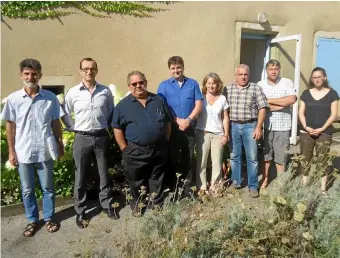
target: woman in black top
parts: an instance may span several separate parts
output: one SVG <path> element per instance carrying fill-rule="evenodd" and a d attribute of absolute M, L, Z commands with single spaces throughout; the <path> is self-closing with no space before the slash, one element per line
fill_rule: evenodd
<path fill-rule="evenodd" d="M 332 124 L 335 120 L 337 115 L 338 103 L 339 97 L 336 91 L 330 88 L 328 84 L 326 72 L 323 68 L 317 67 L 312 70 L 309 85 L 310 89 L 304 91 L 301 96 L 301 101 L 299 109 L 299 117 L 303 130 L 300 131 L 300 153 L 304 156 L 304 160 L 308 162 L 310 161 L 313 155 L 314 147 L 318 158 L 320 158 L 329 152 L 332 139 L 333 128 Z M 321 187 L 321 196 L 328 197 L 327 190 L 326 192 L 328 167 L 325 163 L 325 170 L 323 173 Z M 302 183 L 306 184 L 308 180 L 308 175 L 310 168 L 310 164 L 303 167 L 303 174 Z"/>

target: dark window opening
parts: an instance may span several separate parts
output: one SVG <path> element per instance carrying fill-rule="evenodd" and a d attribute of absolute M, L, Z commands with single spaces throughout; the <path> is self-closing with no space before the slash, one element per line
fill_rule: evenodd
<path fill-rule="evenodd" d="M 43 84 L 42 89 L 48 90 L 54 93 L 55 95 L 64 94 L 65 86 L 63 85 L 44 85 Z"/>

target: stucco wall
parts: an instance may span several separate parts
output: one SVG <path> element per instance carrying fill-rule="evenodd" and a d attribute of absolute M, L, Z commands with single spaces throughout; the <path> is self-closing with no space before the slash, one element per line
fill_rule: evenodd
<path fill-rule="evenodd" d="M 264 12 L 268 14 L 270 25 L 280 25 L 279 36 L 302 33 L 303 37 L 301 71 L 301 75 L 307 79 L 312 68 L 314 45 L 314 34 L 318 31 L 334 32 L 340 30 L 340 21 L 339 16 L 340 2 L 183 2 L 168 6 L 169 11 L 156 14 L 150 19 L 141 19 L 117 16 L 111 19 L 97 19 L 80 13 L 75 15 L 61 18 L 61 23 L 57 20 L 34 21 L 12 20 L 4 17 L 6 24 L 2 21 L 1 28 L 1 88 L 2 98 L 6 97 L 9 93 L 21 87 L 21 83 L 18 74 L 18 62 L 27 57 L 33 57 L 41 61 L 45 78 L 49 82 L 64 80 L 67 89 L 76 84 L 80 79 L 78 71 L 79 59 L 89 56 L 96 60 L 99 66 L 98 81 L 104 84 L 114 83 L 121 91 L 127 91 L 126 76 L 131 70 L 139 70 L 145 73 L 149 82 L 149 89 L 155 92 L 160 81 L 168 77 L 167 61 L 170 56 L 179 55 L 184 58 L 186 74 L 196 79 L 200 82 L 206 73 L 213 71 L 219 73 L 226 84 L 233 79 L 235 63 L 235 25 L 237 21 L 244 21 L 256 23 L 258 12 Z M 302 79 L 300 89 L 306 87 Z"/>

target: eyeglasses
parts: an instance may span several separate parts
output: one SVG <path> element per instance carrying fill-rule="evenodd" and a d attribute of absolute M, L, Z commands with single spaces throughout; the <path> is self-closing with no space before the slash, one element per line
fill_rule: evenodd
<path fill-rule="evenodd" d="M 134 88 L 135 87 L 139 84 L 139 85 L 144 86 L 145 82 L 143 81 L 137 81 L 139 82 L 130 83 L 130 86 L 131 84 Z"/>
<path fill-rule="evenodd" d="M 81 68 L 81 72 L 82 71 L 86 73 L 89 72 L 93 72 L 97 71 L 97 68 Z"/>

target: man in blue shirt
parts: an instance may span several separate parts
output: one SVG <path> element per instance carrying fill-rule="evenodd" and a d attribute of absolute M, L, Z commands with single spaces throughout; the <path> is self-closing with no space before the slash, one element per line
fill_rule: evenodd
<path fill-rule="evenodd" d="M 196 80 L 184 76 L 184 62 L 182 58 L 178 56 L 173 56 L 168 61 L 168 66 L 171 76 L 171 78 L 160 83 L 157 93 L 165 99 L 173 114 L 170 144 L 169 149 L 169 161 L 170 163 L 168 177 L 166 180 L 172 190 L 175 186 L 177 180 L 176 173 L 182 174 L 181 175 L 180 179 L 186 179 L 186 185 L 190 186 L 192 182 L 192 169 L 194 149 L 195 132 L 194 121 L 202 109 L 202 103 L 203 97 L 198 84 Z"/>
<path fill-rule="evenodd" d="M 163 98 L 147 91 L 147 81 L 144 74 L 138 71 L 132 71 L 127 78 L 127 83 L 131 93 L 117 104 L 113 117 L 113 127 L 116 140 L 122 152 L 125 173 L 129 183 L 131 194 L 133 198 L 130 204 L 134 216 L 141 216 L 146 196 L 149 192 L 149 203 L 145 204 L 151 208 L 155 205 L 161 206 L 163 201 L 163 182 L 166 170 L 168 143 L 171 131 L 171 124 L 170 126 L 171 115 Z"/>
<path fill-rule="evenodd" d="M 39 215 L 34 186 L 35 182 L 35 170 L 37 170 L 43 194 L 43 217 L 46 224 L 46 229 L 51 233 L 58 231 L 59 227 L 53 220 L 55 201 L 55 196 L 53 180 L 53 161 L 47 147 L 46 141 L 53 133 L 57 140 L 59 157 L 63 156 L 64 152 L 64 147 L 62 141 L 61 125 L 59 119 L 63 114 L 61 110 L 60 105 L 54 93 L 40 88 L 38 84 L 42 75 L 40 62 L 34 59 L 25 59 L 19 63 L 20 71 L 20 75 L 24 85 L 22 89 L 10 94 L 2 112 L 2 119 L 6 121 L 6 134 L 8 143 L 9 155 L 9 161 L 13 167 L 18 167 L 22 189 L 22 196 L 26 214 L 26 217 L 29 222 L 22 234 L 26 237 L 31 237 L 36 233 L 38 226 Z"/>

